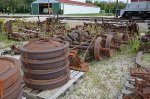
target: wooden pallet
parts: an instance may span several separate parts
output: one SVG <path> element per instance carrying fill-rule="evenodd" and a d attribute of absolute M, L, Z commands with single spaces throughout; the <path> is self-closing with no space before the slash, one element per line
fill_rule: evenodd
<path fill-rule="evenodd" d="M 42 91 L 34 90 L 25 86 L 23 82 L 22 84 L 24 93 L 23 92 L 23 96 L 27 98 L 28 99 L 55 99 L 63 95 L 69 90 L 73 87 L 74 83 L 75 84 L 83 77 L 84 73 L 85 72 L 82 72 L 71 70 L 70 78 L 71 78 L 68 82 L 67 84 L 63 85 L 63 86 L 52 90 Z"/>

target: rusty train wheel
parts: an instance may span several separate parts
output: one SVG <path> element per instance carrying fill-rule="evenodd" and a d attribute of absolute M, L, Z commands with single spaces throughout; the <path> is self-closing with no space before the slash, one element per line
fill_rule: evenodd
<path fill-rule="evenodd" d="M 0 57 L 0 78 L 3 84 L 1 85 L 3 89 L 6 89 L 12 85 L 12 84 L 18 80 L 16 79 L 21 77 L 20 72 L 20 66 L 21 66 L 20 62 L 15 59 L 6 57 Z"/>
<path fill-rule="evenodd" d="M 122 33 L 118 33 L 117 38 L 117 42 L 116 42 L 118 46 L 120 46 L 122 41 L 123 35 Z"/>
<path fill-rule="evenodd" d="M 102 59 L 103 53 L 101 49 L 102 48 L 101 44 L 102 46 L 104 42 L 103 39 L 104 38 L 98 37 L 95 42 L 94 47 L 94 56 L 97 61 L 103 60 Z"/>
<path fill-rule="evenodd" d="M 48 90 L 56 88 L 61 86 L 67 83 L 70 77 L 70 75 L 69 77 L 70 73 L 68 70 L 68 72 L 60 77 L 55 79 L 45 80 L 35 80 L 27 78 L 24 76 L 23 77 L 24 80 L 27 86 L 35 90 Z"/>
<path fill-rule="evenodd" d="M 20 93 L 21 95 L 20 91 L 22 90 L 21 83 L 21 78 L 18 78 L 18 82 L 17 80 L 15 83 L 5 90 L 4 89 L 4 93 L 3 96 L 4 94 L 4 99 L 16 99 L 17 98 Z M 19 86 L 18 87 L 18 85 L 19 85 Z"/>
<path fill-rule="evenodd" d="M 67 54 L 66 57 L 64 56 L 59 57 L 51 59 L 39 60 L 34 60 L 26 59 L 22 57 L 21 56 L 22 67 L 23 65 L 25 69 L 26 68 L 27 69 L 29 65 L 30 69 L 35 70 L 47 70 L 51 69 L 64 67 L 65 65 L 69 63 Z M 26 61 L 28 61 L 28 65 L 27 66 Z"/>
<path fill-rule="evenodd" d="M 20 48 L 21 54 L 22 57 L 30 59 L 50 59 L 65 55 L 68 51 L 69 43 L 67 42 L 60 41 L 44 40 L 40 40 L 38 41 L 34 41 L 30 43 L 25 45 L 24 47 Z"/>
<path fill-rule="evenodd" d="M 30 70 L 30 71 L 29 73 L 28 69 L 24 68 L 24 67 L 23 65 L 21 69 L 23 70 L 25 78 L 26 77 L 28 77 L 30 73 L 30 79 L 42 80 L 46 80 L 53 79 L 60 77 L 62 75 L 67 73 L 68 69 L 69 63 L 65 65 L 66 66 L 61 67 L 48 70 Z"/>
<path fill-rule="evenodd" d="M 119 33 L 117 36 L 117 42 L 116 40 L 117 45 L 116 43 L 117 46 L 121 46 L 122 42 L 127 42 L 129 38 L 127 34 Z"/>
<path fill-rule="evenodd" d="M 106 41 L 105 44 L 105 48 L 108 48 L 110 50 L 105 51 L 105 55 L 108 57 L 112 57 L 115 50 L 110 48 L 112 47 L 110 46 L 115 46 L 115 41 L 112 35 L 107 35 Z"/>

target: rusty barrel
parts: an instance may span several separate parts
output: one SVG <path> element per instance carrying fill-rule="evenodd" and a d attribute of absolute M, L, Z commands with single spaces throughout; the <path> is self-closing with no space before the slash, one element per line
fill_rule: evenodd
<path fill-rule="evenodd" d="M 23 78 L 27 86 L 33 89 L 38 90 L 47 90 L 59 87 L 63 85 L 68 82 L 70 74 L 69 65 L 68 55 L 69 43 L 67 42 L 60 41 L 54 40 L 50 40 L 46 39 L 44 40 L 39 40 L 31 42 L 21 48 L 20 47 L 21 53 L 21 62 L 22 64 L 21 69 L 22 69 L 24 73 Z"/>
<path fill-rule="evenodd" d="M 21 99 L 22 97 L 22 93 L 21 80 L 20 67 L 21 65 L 19 61 L 13 58 L 6 57 L 2 57 L 1 55 L 0 60 L 0 99 Z"/>

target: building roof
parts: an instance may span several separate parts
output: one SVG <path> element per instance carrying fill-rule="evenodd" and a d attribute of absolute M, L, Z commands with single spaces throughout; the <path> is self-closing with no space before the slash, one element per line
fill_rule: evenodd
<path fill-rule="evenodd" d="M 58 1 L 54 0 L 37 0 L 31 3 L 49 3 L 47 2 L 52 3 L 58 3 Z"/>
<path fill-rule="evenodd" d="M 31 3 L 49 3 L 47 2 L 52 3 L 58 3 L 59 2 L 69 4 L 79 5 L 84 6 L 97 7 L 99 7 L 93 4 L 81 2 L 69 0 L 37 0 Z"/>
<path fill-rule="evenodd" d="M 99 7 L 93 4 L 81 2 L 70 0 L 57 0 L 58 2 L 70 4 L 80 5 L 85 6 L 97 7 Z"/>

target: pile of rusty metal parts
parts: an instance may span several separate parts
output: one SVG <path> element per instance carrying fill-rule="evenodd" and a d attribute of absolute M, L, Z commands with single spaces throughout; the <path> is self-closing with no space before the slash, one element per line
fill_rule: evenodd
<path fill-rule="evenodd" d="M 63 34 L 67 32 L 67 30 L 65 28 L 65 24 L 63 23 L 57 23 L 57 21 L 52 19 L 47 19 L 46 21 L 40 22 L 41 21 L 35 22 L 27 22 L 20 20 L 10 20 L 5 23 L 5 32 L 9 40 L 10 39 L 21 41 L 28 40 L 36 38 L 39 38 L 44 35 L 50 36 L 54 34 L 54 33 L 57 34 Z"/>
<path fill-rule="evenodd" d="M 13 58 L 3 57 L 1 55 L 0 60 L 0 99 L 22 99 L 22 93 L 23 93 L 21 84 L 22 80 L 21 78 L 20 67 L 21 65 L 19 61 Z"/>
<path fill-rule="evenodd" d="M 25 29 L 20 28 L 22 29 L 18 29 L 18 31 L 16 32 L 13 31 L 13 26 L 12 25 L 14 21 L 15 20 L 9 20 L 11 21 L 7 21 L 5 24 L 5 34 L 6 34 L 8 39 L 18 40 L 19 41 L 28 40 L 33 38 L 37 38 L 39 36 L 39 32 L 37 31 Z"/>
<path fill-rule="evenodd" d="M 126 89 L 131 91 L 131 92 L 125 95 L 124 93 L 123 99 L 150 99 L 150 68 L 145 68 L 141 63 L 142 55 L 146 52 L 141 51 L 139 52 L 138 53 L 136 59 L 136 64 L 137 64 L 136 68 L 132 68 L 130 71 L 130 74 L 132 78 L 132 80 L 130 79 L 127 86 L 126 85 Z"/>
<path fill-rule="evenodd" d="M 24 47 L 20 48 L 21 54 L 22 71 L 24 72 L 23 78 L 27 86 L 33 89 L 38 90 L 47 90 L 59 87 L 67 83 L 70 78 L 69 61 L 68 59 L 69 53 L 68 54 L 69 49 L 69 44 L 68 42 L 58 41 L 47 39 L 39 39 L 41 40 L 31 42 L 25 45 Z"/>
<path fill-rule="evenodd" d="M 101 27 L 105 30 L 103 31 L 110 32 L 110 31 L 113 32 L 126 33 L 128 31 L 130 35 L 139 34 L 139 27 L 137 23 L 133 20 L 128 20 L 130 21 L 125 23 L 121 22 L 123 23 L 119 22 L 121 23 L 111 22 L 102 22 Z"/>
<path fill-rule="evenodd" d="M 86 52 L 85 59 L 88 54 L 86 53 L 89 53 L 89 56 L 93 56 L 95 59 L 95 60 L 99 61 L 103 59 L 105 57 L 112 57 L 115 50 L 116 49 L 120 49 L 121 45 L 123 44 L 127 44 L 128 42 L 128 35 L 126 34 L 121 33 L 107 32 L 109 33 L 105 32 L 103 33 L 93 34 L 93 35 L 88 32 L 89 31 L 81 30 L 74 30 L 70 33 L 69 33 L 65 36 L 58 36 L 60 35 L 56 36 L 56 38 L 57 40 L 68 41 L 70 42 L 70 49 L 76 49 L 81 50 Z"/>
<path fill-rule="evenodd" d="M 145 51 L 146 51 L 150 50 L 150 21 L 148 24 L 149 27 L 148 28 L 149 30 L 146 35 L 142 36 L 141 39 L 141 45 L 140 50 Z"/>

